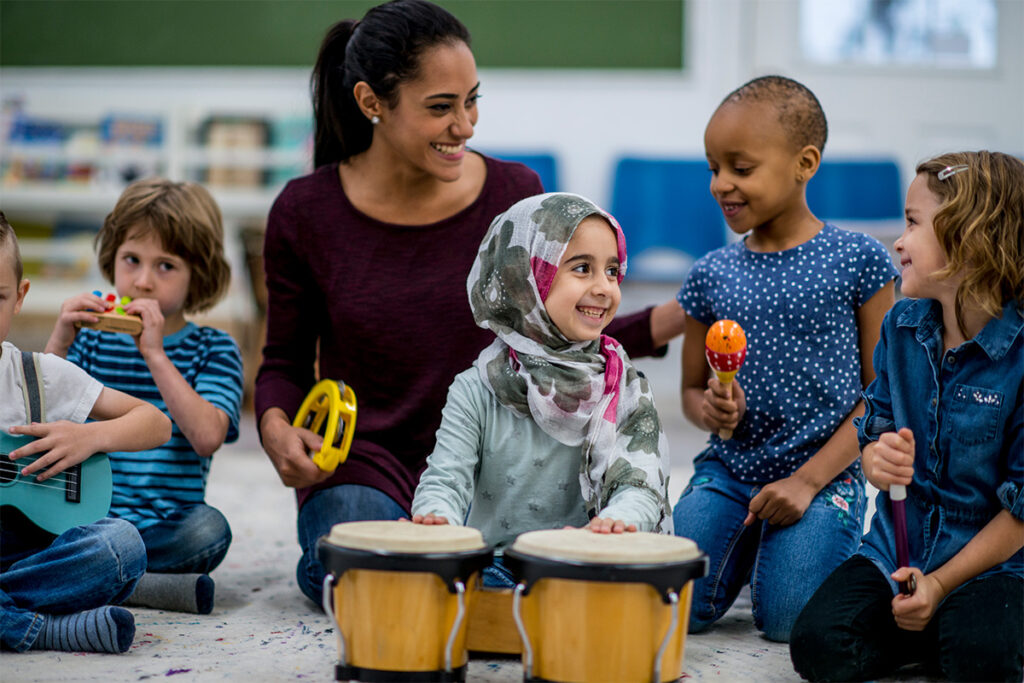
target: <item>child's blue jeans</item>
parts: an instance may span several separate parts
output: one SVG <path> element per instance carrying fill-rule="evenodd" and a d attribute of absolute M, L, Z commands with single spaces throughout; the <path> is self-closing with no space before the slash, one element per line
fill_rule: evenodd
<path fill-rule="evenodd" d="M 297 580 L 300 590 L 318 606 L 322 604 L 321 598 L 323 582 L 326 571 L 317 556 L 317 542 L 320 537 L 329 533 L 334 524 L 353 521 L 382 520 L 396 520 L 410 515 L 399 504 L 386 494 L 372 487 L 352 484 L 343 484 L 315 492 L 305 502 L 299 511 L 297 522 L 299 542 L 303 553 L 297 568 Z"/>
<path fill-rule="evenodd" d="M 208 573 L 218 566 L 225 556 L 232 540 L 231 530 L 225 516 L 215 508 L 205 504 L 199 504 L 179 509 L 166 519 L 140 530 L 141 536 L 145 544 L 148 561 L 148 571 L 156 573 Z"/>
<path fill-rule="evenodd" d="M 56 537 L 37 528 L 26 520 L 11 521 L 6 515 L 0 533 L 0 645 L 22 652 L 34 643 L 42 626 L 40 614 L 67 614 L 121 602 L 134 590 L 136 582 L 146 570 L 145 548 L 136 528 L 124 520 L 106 518 L 92 524 L 73 528 Z"/>
<path fill-rule="evenodd" d="M 771 640 L 787 642 L 792 625 L 803 607 L 826 577 L 858 548 L 863 531 L 866 497 L 862 478 L 843 473 L 818 493 L 799 521 L 789 526 L 772 525 L 758 520 L 746 528 L 743 524 L 750 500 L 760 491 L 760 486 L 741 482 L 733 478 L 725 466 L 715 459 L 697 459 L 693 477 L 674 508 L 673 517 L 676 535 L 692 539 L 709 558 L 709 574 L 694 582 L 689 627 L 691 632 L 701 632 L 724 615 L 746 583 L 750 582 L 753 613 L 756 626 Z"/>

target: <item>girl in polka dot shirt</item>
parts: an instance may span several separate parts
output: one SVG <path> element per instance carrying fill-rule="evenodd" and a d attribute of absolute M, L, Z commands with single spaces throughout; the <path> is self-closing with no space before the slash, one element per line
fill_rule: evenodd
<path fill-rule="evenodd" d="M 826 119 L 814 94 L 796 81 L 771 75 L 751 81 L 729 95 L 716 110 L 705 131 L 705 147 L 711 173 L 711 192 L 721 207 L 728 227 L 744 239 L 706 255 L 695 264 L 677 297 L 688 314 L 683 353 L 682 403 L 686 418 L 712 434 L 705 450 L 695 459 L 695 473 L 673 510 L 676 534 L 694 539 L 710 558 L 709 575 L 695 583 L 689 626 L 694 632 L 706 629 L 729 609 L 743 586 L 749 582 L 756 626 L 770 639 L 786 642 L 796 616 L 821 582 L 856 549 L 863 530 L 865 495 L 853 417 L 861 413 L 860 393 L 873 377 L 871 358 L 884 314 L 893 305 L 895 270 L 884 246 L 871 237 L 821 222 L 807 208 L 805 187 L 818 168 L 827 133 Z M 745 363 L 734 381 L 725 386 L 709 372 L 703 345 L 708 327 L 721 318 L 737 321 L 746 331 L 748 346 Z M 733 435 L 725 441 L 716 434 L 731 428 Z"/>

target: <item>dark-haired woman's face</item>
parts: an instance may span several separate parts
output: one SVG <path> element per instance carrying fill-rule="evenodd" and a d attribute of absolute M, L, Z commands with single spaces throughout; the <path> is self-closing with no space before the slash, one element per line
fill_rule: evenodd
<path fill-rule="evenodd" d="M 462 42 L 429 48 L 421 55 L 418 78 L 399 85 L 397 105 L 393 108 L 386 109 L 374 131 L 374 144 L 383 144 L 391 153 L 398 165 L 407 165 L 412 170 L 432 175 L 443 181 L 455 181 L 461 176 L 466 141 L 472 137 L 478 116 L 477 103 L 479 84 L 474 58 L 468 46 Z"/>

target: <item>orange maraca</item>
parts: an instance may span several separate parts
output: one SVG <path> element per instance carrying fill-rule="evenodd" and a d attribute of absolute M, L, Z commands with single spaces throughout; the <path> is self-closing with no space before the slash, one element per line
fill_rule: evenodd
<path fill-rule="evenodd" d="M 720 382 L 729 387 L 735 376 L 744 362 L 747 350 L 747 344 L 745 332 L 739 324 L 731 320 L 724 319 L 714 322 L 707 332 L 705 346 L 705 354 L 711 368 L 715 373 Z M 730 439 L 732 435 L 732 430 L 724 428 L 719 430 L 719 437 L 725 440 Z"/>

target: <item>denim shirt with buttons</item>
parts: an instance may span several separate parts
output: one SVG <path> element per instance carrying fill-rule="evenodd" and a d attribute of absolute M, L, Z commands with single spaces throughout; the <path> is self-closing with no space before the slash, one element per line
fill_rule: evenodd
<path fill-rule="evenodd" d="M 910 563 L 928 574 L 953 557 L 1003 508 L 1019 519 L 1024 517 L 1024 308 L 1012 303 L 1005 306 L 1000 318 L 991 319 L 975 337 L 944 352 L 941 304 L 931 299 L 903 299 L 886 315 L 874 357 L 876 378 L 865 391 L 865 415 L 855 421 L 861 449 L 883 433 L 907 427 L 913 432 L 915 443 L 914 473 L 906 504 Z M 891 506 L 887 492 L 877 494 L 876 512 L 859 552 L 875 562 L 886 576 L 897 568 Z M 1024 578 L 1024 550 L 1020 550 L 1008 560 L 981 574 L 1008 573 Z"/>

